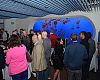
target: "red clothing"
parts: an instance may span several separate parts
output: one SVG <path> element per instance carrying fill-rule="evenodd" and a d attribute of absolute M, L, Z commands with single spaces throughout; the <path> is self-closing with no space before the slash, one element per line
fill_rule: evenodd
<path fill-rule="evenodd" d="M 56 36 L 58 35 L 52 34 L 51 33 L 50 38 L 52 46 L 52 48 L 55 48 L 55 44 L 58 37 Z"/>

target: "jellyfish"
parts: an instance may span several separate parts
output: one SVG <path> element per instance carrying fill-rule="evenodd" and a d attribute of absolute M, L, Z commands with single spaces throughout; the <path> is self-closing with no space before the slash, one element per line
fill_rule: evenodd
<path fill-rule="evenodd" d="M 76 24 L 80 24 L 80 20 L 79 19 L 76 23 Z"/>

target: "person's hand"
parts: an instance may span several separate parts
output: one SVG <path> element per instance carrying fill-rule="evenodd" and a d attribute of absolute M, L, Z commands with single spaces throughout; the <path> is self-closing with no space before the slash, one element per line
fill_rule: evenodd
<path fill-rule="evenodd" d="M 39 69 L 35 69 L 35 71 L 39 71 Z"/>
<path fill-rule="evenodd" d="M 53 62 L 51 60 L 51 64 L 53 67 Z"/>

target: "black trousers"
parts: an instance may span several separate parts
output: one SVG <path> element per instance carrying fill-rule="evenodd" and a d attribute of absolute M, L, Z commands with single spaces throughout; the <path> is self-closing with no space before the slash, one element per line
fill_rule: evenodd
<path fill-rule="evenodd" d="M 98 59 L 98 80 L 100 80 L 100 56 Z"/>
<path fill-rule="evenodd" d="M 2 69 L 0 69 L 0 80 L 3 80 L 3 76 Z"/>
<path fill-rule="evenodd" d="M 82 80 L 87 80 L 89 77 L 89 70 L 90 64 L 89 66 L 89 61 L 87 61 L 84 65 L 83 63 L 82 70 Z"/>
<path fill-rule="evenodd" d="M 28 70 L 26 70 L 18 74 L 14 75 L 12 75 L 12 80 L 28 80 Z"/>
<path fill-rule="evenodd" d="M 82 70 L 81 69 L 79 70 L 73 70 L 67 69 L 68 75 L 68 80 L 81 80 L 82 74 Z"/>

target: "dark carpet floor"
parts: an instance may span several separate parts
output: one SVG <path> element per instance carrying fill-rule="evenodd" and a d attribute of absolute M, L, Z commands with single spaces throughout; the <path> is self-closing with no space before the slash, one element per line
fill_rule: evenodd
<path fill-rule="evenodd" d="M 90 71 L 89 75 L 89 79 L 87 80 L 100 80 L 96 78 L 98 78 L 97 73 L 98 72 Z M 64 69 L 62 72 L 61 70 L 61 80 L 67 80 L 67 73 Z M 32 75 L 30 79 L 31 80 L 36 80 L 33 75 Z M 51 77 L 52 78 L 53 78 L 53 71 Z M 54 79 L 52 79 L 52 80 L 53 80 Z"/>

